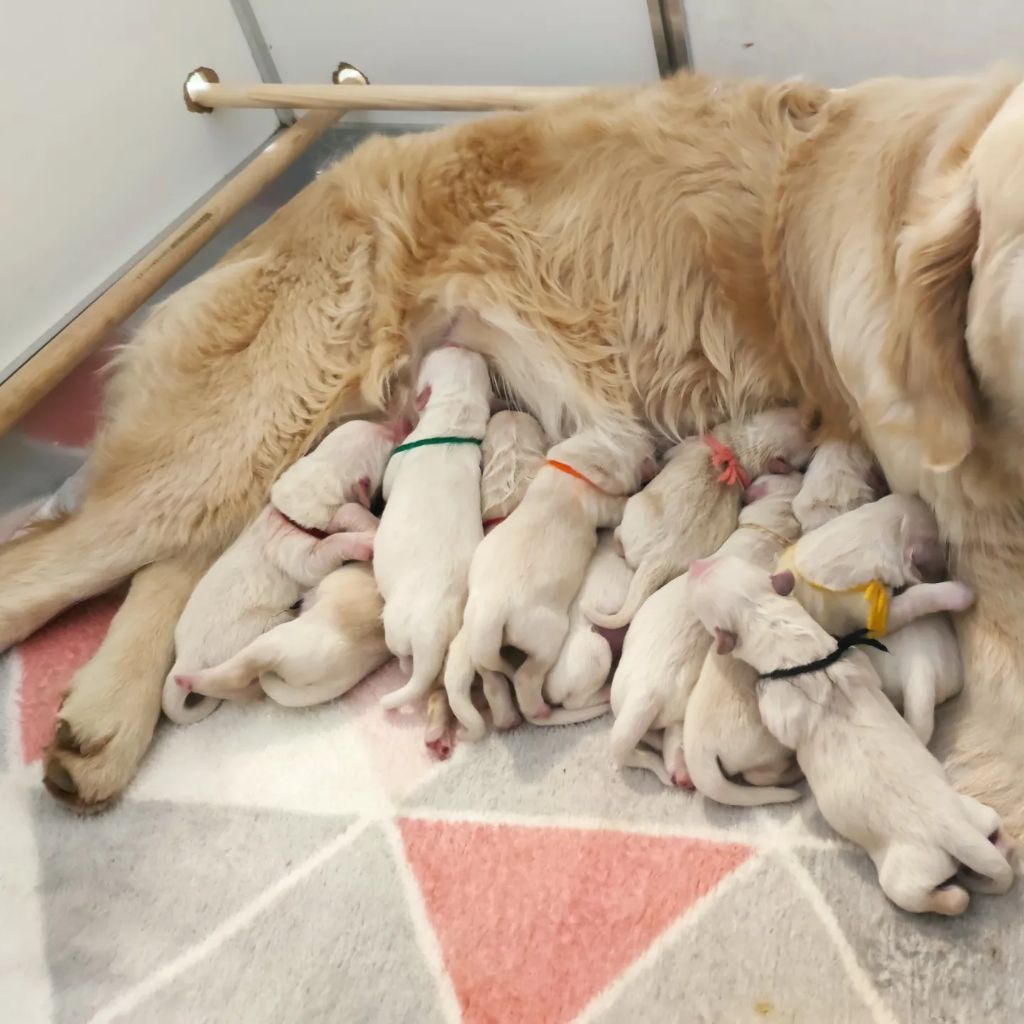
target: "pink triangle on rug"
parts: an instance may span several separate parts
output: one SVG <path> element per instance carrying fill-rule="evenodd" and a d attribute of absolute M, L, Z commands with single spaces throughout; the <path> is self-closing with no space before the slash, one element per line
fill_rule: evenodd
<path fill-rule="evenodd" d="M 38 759 L 52 738 L 58 710 L 74 673 L 93 656 L 107 632 L 111 621 L 124 596 L 120 593 L 94 599 L 72 608 L 34 634 L 15 650 L 22 670 L 18 701 L 20 714 L 21 750 L 23 762 L 27 765 Z"/>
<path fill-rule="evenodd" d="M 753 853 L 747 846 L 683 838 L 668 838 L 622 832 L 403 819 L 399 821 L 409 862 L 421 888 L 429 919 L 439 939 L 445 965 L 468 1024 L 561 1024 L 570 1020 L 649 947 L 668 926 Z"/>

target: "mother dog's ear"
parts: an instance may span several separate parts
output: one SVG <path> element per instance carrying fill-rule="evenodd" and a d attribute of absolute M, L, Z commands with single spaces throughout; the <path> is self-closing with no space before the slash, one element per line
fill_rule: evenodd
<path fill-rule="evenodd" d="M 973 185 L 964 166 L 942 177 L 933 189 L 919 197 L 914 216 L 898 237 L 896 257 L 896 298 L 888 351 L 889 366 L 909 405 L 914 436 L 922 448 L 927 466 L 936 471 L 949 471 L 961 463 L 973 448 L 976 422 L 975 384 L 967 353 L 966 326 L 972 262 L 979 240 L 980 218 Z"/>

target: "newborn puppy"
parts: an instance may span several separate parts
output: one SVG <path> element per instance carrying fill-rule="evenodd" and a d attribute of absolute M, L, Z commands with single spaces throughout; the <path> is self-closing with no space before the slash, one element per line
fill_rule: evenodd
<path fill-rule="evenodd" d="M 776 569 L 794 573 L 797 599 L 827 631 L 838 636 L 866 626 L 875 636 L 895 632 L 918 617 L 937 612 L 966 610 L 973 602 L 972 590 L 960 582 L 923 583 L 923 578 L 945 575 L 945 558 L 934 516 L 919 498 L 903 495 L 890 495 L 837 517 L 805 536 L 781 556 Z M 908 588 L 898 595 L 892 592 L 903 586 Z"/>
<path fill-rule="evenodd" d="M 873 457 L 866 447 L 856 442 L 825 441 L 817 448 L 805 473 L 803 486 L 793 503 L 793 510 L 804 534 L 811 531 L 840 515 L 876 500 L 885 493 L 884 479 L 875 465 Z"/>
<path fill-rule="evenodd" d="M 162 705 L 165 714 L 178 724 L 188 724 L 206 717 L 218 704 L 213 698 L 196 701 L 174 678 L 222 663 L 264 632 L 293 618 L 292 608 L 305 591 L 318 585 L 323 578 L 349 560 L 366 561 L 372 556 L 375 521 L 356 500 L 379 485 L 389 453 L 395 444 L 392 425 L 353 420 L 340 426 L 330 435 L 332 456 L 328 467 L 318 460 L 319 472 L 335 475 L 334 491 L 345 504 L 334 509 L 329 522 L 304 523 L 282 513 L 271 502 L 204 574 L 187 602 L 175 630 L 176 660 L 163 686 Z M 283 472 L 284 494 L 291 489 L 286 479 L 294 475 L 306 479 L 305 461 L 311 454 Z"/>
<path fill-rule="evenodd" d="M 685 753 L 684 723 L 690 696 L 701 672 L 710 643 L 689 604 L 687 575 L 671 580 L 644 602 L 626 634 L 621 659 L 611 683 L 611 704 L 615 719 L 611 736 L 612 756 L 619 766 L 649 769 L 666 785 L 692 786 Z M 791 512 L 791 502 L 801 482 L 798 473 L 789 477 L 776 475 L 760 479 L 749 489 L 753 502 L 742 511 L 742 526 L 727 538 L 717 554 L 738 554 L 758 561 L 773 558 L 788 539 L 796 535 L 797 527 Z M 666 731 L 657 754 L 641 745 L 652 746 L 653 732 Z"/>
<path fill-rule="evenodd" d="M 690 568 L 690 601 L 721 654 L 734 653 L 759 673 L 758 701 L 763 721 L 779 742 L 793 749 L 824 817 L 837 832 L 864 848 L 874 861 L 882 888 L 892 901 L 908 911 L 961 914 L 969 904 L 967 888 L 1002 894 L 1012 885 L 1013 869 L 1006 855 L 1012 851 L 994 811 L 952 789 L 939 765 L 884 696 L 869 661 L 859 651 L 843 650 L 789 594 L 794 578 L 786 572 L 770 578 L 766 572 L 742 560 L 730 558 L 696 562 Z M 790 672 L 786 677 L 766 678 L 777 671 Z M 961 864 L 975 874 L 961 872 L 955 882 Z M 814 667 L 827 657 L 827 667 Z"/>
<path fill-rule="evenodd" d="M 255 639 L 241 651 L 217 667 L 177 676 L 178 685 L 189 691 L 220 699 L 249 695 L 255 682 L 272 700 L 286 707 L 303 707 L 326 702 L 345 693 L 390 658 L 381 624 L 382 604 L 370 567 L 351 563 L 329 574 L 304 598 L 298 618 L 281 624 Z"/>
<path fill-rule="evenodd" d="M 749 806 L 797 800 L 797 790 L 775 787 L 795 780 L 800 772 L 794 769 L 792 751 L 779 743 L 762 723 L 755 692 L 756 672 L 739 660 L 719 657 L 711 650 L 705 659 L 687 705 L 683 729 L 683 752 L 690 777 L 698 792 L 722 804 Z M 799 525 L 794 514 L 794 501 L 800 487 L 800 475 L 760 477 L 746 493 L 755 500 L 741 512 L 739 528 L 720 549 L 717 557 L 737 557 L 768 571 L 783 549 L 799 535 Z M 727 776 L 741 776 L 752 785 L 744 786 L 730 780 Z"/>
<path fill-rule="evenodd" d="M 636 571 L 622 607 L 611 615 L 589 610 L 591 621 L 605 628 L 626 627 L 646 599 L 662 584 L 686 571 L 691 561 L 717 549 L 736 528 L 742 493 L 753 478 L 767 472 L 782 473 L 806 464 L 812 449 L 795 409 L 777 409 L 721 425 L 702 437 L 689 439 L 669 450 L 666 465 L 648 486 L 627 501 L 621 524 L 615 533 L 626 562 Z"/>
<path fill-rule="evenodd" d="M 466 599 L 469 564 L 483 535 L 480 516 L 481 445 L 490 414 L 491 387 L 486 361 L 479 354 L 448 344 L 427 354 L 421 365 L 417 385 L 417 405 L 423 410 L 416 428 L 395 451 L 384 475 L 385 506 L 375 544 L 374 571 L 384 603 L 383 621 L 387 645 L 406 665 L 411 658 L 411 677 L 405 685 L 380 699 L 382 707 L 393 709 L 427 695 L 441 673 L 447 649 L 459 628 Z"/>
<path fill-rule="evenodd" d="M 482 521 L 485 536 L 498 526 L 519 504 L 544 461 L 547 444 L 542 428 L 535 418 L 525 412 L 503 411 L 493 415 L 487 426 L 483 447 L 483 467 L 480 492 Z M 444 672 L 444 685 L 450 710 L 461 725 L 465 738 L 476 742 L 486 734 L 486 722 L 472 700 L 472 690 L 478 673 L 470 655 L 467 632 L 464 625 L 450 645 Z M 502 674 L 484 669 L 480 676 L 495 728 L 510 729 L 519 724 L 520 717 L 512 698 L 509 682 Z M 442 713 L 435 709 L 433 734 Z"/>
<path fill-rule="evenodd" d="M 639 436 L 622 442 L 623 451 L 617 459 L 609 459 L 607 438 L 596 432 L 584 432 L 553 447 L 518 508 L 480 544 L 473 558 L 465 620 L 471 658 L 476 668 L 512 676 L 521 711 L 530 721 L 545 718 L 551 713 L 542 692 L 545 676 L 558 657 L 569 626 L 568 609 L 579 588 L 597 543 L 597 529 L 618 523 L 627 494 L 639 484 L 644 463 L 650 454 L 650 440 Z M 513 672 L 501 648 L 514 646 L 526 656 L 522 664 Z"/>
<path fill-rule="evenodd" d="M 583 609 L 588 608 L 601 612 L 619 608 L 627 593 L 632 573 L 622 557 L 616 552 L 613 536 L 605 530 L 599 538 L 598 545 L 587 569 L 581 586 L 569 609 L 569 629 L 557 659 L 546 677 L 543 690 L 546 702 L 571 710 L 587 709 L 592 717 L 598 717 L 609 710 L 609 694 L 607 688 L 613 661 L 613 647 L 607 636 L 591 623 Z"/>
<path fill-rule="evenodd" d="M 885 638 L 889 654 L 871 648 L 866 651 L 881 680 L 883 690 L 923 743 L 927 745 L 934 731 L 934 708 L 959 693 L 963 685 L 963 671 L 959 646 L 951 621 L 947 615 L 924 615 Z"/>

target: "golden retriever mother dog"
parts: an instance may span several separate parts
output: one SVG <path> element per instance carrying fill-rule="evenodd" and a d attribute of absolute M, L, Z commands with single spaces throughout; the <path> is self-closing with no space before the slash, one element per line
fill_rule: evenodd
<path fill-rule="evenodd" d="M 634 456 L 646 431 L 670 440 L 768 405 L 799 400 L 820 412 L 831 436 L 864 436 L 896 488 L 920 492 L 934 507 L 954 551 L 956 575 L 978 588 L 978 605 L 960 624 L 968 682 L 952 716 L 948 751 L 955 780 L 1024 829 L 1024 462 L 1018 442 L 1024 430 L 1024 90 L 1018 77 L 1002 72 L 978 78 L 876 82 L 835 93 L 798 83 L 775 85 L 684 77 L 642 89 L 597 92 L 563 104 L 393 139 L 373 139 L 331 168 L 213 269 L 158 308 L 118 362 L 80 508 L 0 550 L 0 649 L 21 639 L 69 604 L 131 577 L 129 593 L 96 657 L 77 674 L 63 705 L 44 773 L 49 792 L 81 810 L 102 807 L 127 786 L 153 735 L 177 617 L 197 577 L 265 503 L 271 481 L 339 420 L 402 407 L 414 363 L 443 338 L 477 349 L 555 441 L 584 430 L 612 464 Z"/>

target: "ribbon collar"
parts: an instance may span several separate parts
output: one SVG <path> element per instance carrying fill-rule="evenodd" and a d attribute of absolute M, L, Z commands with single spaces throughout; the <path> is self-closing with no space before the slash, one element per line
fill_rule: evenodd
<path fill-rule="evenodd" d="M 861 594 L 869 605 L 866 620 L 867 632 L 870 637 L 885 636 L 887 629 L 890 598 L 889 588 L 876 578 L 866 583 L 843 589 L 833 589 L 809 579 L 800 572 L 796 565 L 794 546 L 790 546 L 784 554 L 788 566 L 801 581 L 819 592 L 836 595 Z"/>
<path fill-rule="evenodd" d="M 483 442 L 482 438 L 458 436 L 436 436 L 418 439 L 414 441 L 406 442 L 395 447 L 390 454 L 389 459 L 400 453 L 422 447 L 439 445 L 448 446 L 470 444 L 481 446 Z"/>
<path fill-rule="evenodd" d="M 322 540 L 329 536 L 328 532 L 317 528 L 306 526 L 292 519 L 275 506 L 274 510 L 280 518 L 293 528 L 317 540 Z"/>
<path fill-rule="evenodd" d="M 703 437 L 703 441 L 711 451 L 711 462 L 714 467 L 722 470 L 718 478 L 719 482 L 729 486 L 739 485 L 745 489 L 750 485 L 750 477 L 744 470 L 732 449 L 723 443 L 710 433 L 706 433 Z"/>
<path fill-rule="evenodd" d="M 787 679 L 828 669 L 842 658 L 848 650 L 856 646 L 868 646 L 885 653 L 889 653 L 888 648 L 880 641 L 870 636 L 868 629 L 860 629 L 836 639 L 836 649 L 822 658 L 810 663 L 795 666 L 780 668 L 759 675 L 759 680 L 768 680 Z"/>
<path fill-rule="evenodd" d="M 594 489 L 602 493 L 609 494 L 605 490 L 588 477 L 570 465 L 561 461 L 550 459 L 544 460 L 546 465 L 587 484 Z"/>

